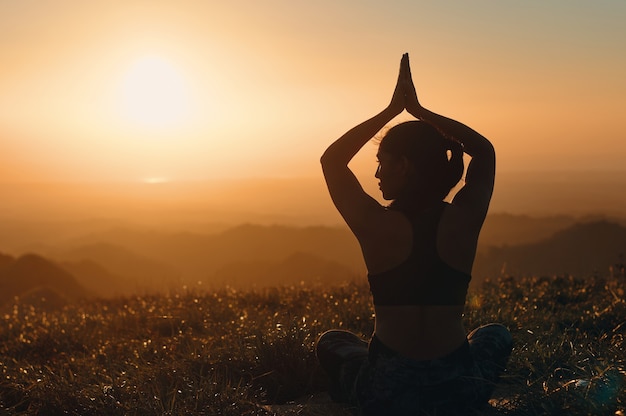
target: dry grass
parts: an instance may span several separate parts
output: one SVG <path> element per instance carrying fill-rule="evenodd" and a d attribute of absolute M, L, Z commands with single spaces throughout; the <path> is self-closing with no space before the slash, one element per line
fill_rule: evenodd
<path fill-rule="evenodd" d="M 245 291 L 223 289 L 210 293 L 184 291 L 176 295 L 143 296 L 86 302 L 49 313 L 18 302 L 0 320 L 0 410 L 6 414 L 75 415 L 331 415 L 347 414 L 342 408 L 329 402 L 323 393 L 326 381 L 317 364 L 312 348 L 318 335 L 329 328 L 346 328 L 366 337 L 373 329 L 373 311 L 366 285 L 352 284 L 333 287 L 287 287 Z M 596 278 L 581 279 L 557 277 L 549 278 L 504 279 L 486 284 L 483 293 L 470 297 L 465 321 L 469 329 L 488 322 L 500 322 L 511 328 L 516 344 L 510 364 L 488 414 L 525 415 L 614 415 L 626 409 L 626 304 L 623 283 Z"/>

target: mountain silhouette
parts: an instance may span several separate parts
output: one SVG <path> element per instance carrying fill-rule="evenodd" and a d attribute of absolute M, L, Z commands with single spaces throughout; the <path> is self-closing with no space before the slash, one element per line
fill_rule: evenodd
<path fill-rule="evenodd" d="M 326 260 L 310 253 L 296 252 L 279 261 L 255 260 L 242 260 L 230 263 L 220 268 L 211 276 L 210 281 L 222 285 L 226 284 L 232 286 L 256 286 L 256 287 L 297 284 L 301 282 L 312 283 L 340 284 L 358 277 L 354 271 L 336 261 Z"/>
<path fill-rule="evenodd" d="M 59 298 L 70 300 L 85 296 L 87 293 L 71 274 L 55 263 L 35 254 L 26 254 L 15 259 L 9 256 L 2 255 L 0 262 L 0 304 L 4 304 L 16 296 L 21 297 L 27 294 L 31 297 L 39 291 L 55 298 L 56 303 Z"/>
<path fill-rule="evenodd" d="M 15 259 L 11 256 L 1 253 L 0 254 L 0 273 L 2 273 L 2 270 L 6 267 L 7 267 L 14 262 Z"/>
<path fill-rule="evenodd" d="M 94 278 L 101 278 L 108 279 L 112 282 L 118 282 L 122 279 L 130 288 L 138 284 L 145 287 L 144 283 L 149 282 L 152 287 L 162 289 L 164 284 L 173 280 L 177 273 L 167 264 L 134 252 L 122 246 L 108 243 L 95 243 L 78 247 L 67 251 L 61 257 L 65 263 L 75 262 L 69 268 L 83 276 L 86 268 L 91 268 L 95 274 Z M 85 261 L 92 262 L 91 267 L 87 264 L 76 264 Z M 96 268 L 94 264 L 98 264 L 100 269 Z"/>
<path fill-rule="evenodd" d="M 126 278 L 114 274 L 101 265 L 91 260 L 81 260 L 73 262 L 65 262 L 59 263 L 63 268 L 74 276 L 81 286 L 91 293 L 100 297 L 113 297 L 119 295 L 126 295 L 138 292 L 138 288 L 136 282 L 131 282 Z"/>
<path fill-rule="evenodd" d="M 477 257 L 473 274 L 479 280 L 485 277 L 495 277 L 503 274 L 514 275 L 556 275 L 569 274 L 577 276 L 587 276 L 595 274 L 607 275 L 610 267 L 621 261 L 626 253 L 626 228 L 616 223 L 604 220 L 584 223 L 578 223 L 556 233 L 551 237 L 535 243 L 510 246 L 492 247 Z"/>
<path fill-rule="evenodd" d="M 102 296 L 112 296 L 180 288 L 200 281 L 209 286 L 228 284 L 264 286 L 318 281 L 328 283 L 365 278 L 365 268 L 358 242 L 346 227 L 266 225 L 244 224 L 206 234 L 195 232 L 169 232 L 135 228 L 109 228 L 84 235 L 41 255 L 25 255 L 18 259 L 0 253 L 0 301 L 39 287 L 45 287 L 48 281 L 59 281 L 49 287 L 65 296 L 74 296 L 76 284 L 86 293 Z M 539 219 L 509 215 L 492 216 L 486 224 L 486 240 L 482 239 L 474 267 L 472 285 L 476 286 L 486 277 L 495 278 L 501 275 L 547 275 L 568 274 L 583 276 L 597 273 L 608 274 L 609 267 L 621 261 L 619 256 L 626 254 L 626 227 L 610 220 L 593 220 L 577 223 L 570 217 L 547 217 Z"/>
<path fill-rule="evenodd" d="M 323 261 L 335 262 L 343 265 L 353 273 L 365 270 L 358 243 L 347 228 L 319 226 L 301 227 L 270 225 L 243 224 L 210 234 L 187 232 L 162 232 L 126 229 L 112 229 L 83 238 L 72 248 L 59 257 L 64 260 L 90 260 L 96 262 L 117 276 L 126 277 L 133 275 L 137 281 L 152 282 L 158 274 L 180 277 L 188 284 L 200 281 L 211 284 L 211 277 L 219 270 L 237 263 L 277 264 L 295 253 L 307 253 Z"/>
<path fill-rule="evenodd" d="M 557 232 L 572 226 L 580 221 L 573 217 L 564 215 L 557 216 L 537 217 L 533 217 L 525 215 L 516 215 L 504 213 L 488 214 L 480 233 L 479 246 L 486 247 L 492 246 L 528 244 L 541 241 L 549 238 Z"/>

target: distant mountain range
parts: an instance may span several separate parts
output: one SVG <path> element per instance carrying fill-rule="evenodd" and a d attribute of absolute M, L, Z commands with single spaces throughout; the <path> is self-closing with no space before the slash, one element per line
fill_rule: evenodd
<path fill-rule="evenodd" d="M 232 277 L 227 270 L 253 270 L 253 264 L 261 270 L 275 269 L 274 273 L 266 272 L 267 276 L 272 275 L 272 282 L 292 282 L 294 278 L 285 269 L 286 265 L 292 263 L 294 258 L 301 258 L 304 268 L 311 267 L 312 259 L 328 268 L 332 265 L 353 275 L 363 272 L 364 268 L 358 243 L 347 229 L 335 227 L 310 227 L 270 226 L 243 224 L 217 233 L 205 234 L 185 232 L 171 233 L 117 228 L 71 241 L 66 249 L 50 251 L 47 255 L 62 260 L 72 260 L 87 259 L 103 265 L 118 275 L 133 275 L 137 280 L 158 282 L 173 281 L 183 284 L 194 284 L 199 281 L 206 283 L 229 281 Z M 264 281 L 259 275 L 248 279 L 252 281 Z M 329 276 L 338 274 L 327 272 Z M 310 274 L 304 273 L 302 278 Z"/>
<path fill-rule="evenodd" d="M 365 271 L 357 241 L 347 229 L 334 227 L 305 227 L 267 226 L 246 224 L 212 234 L 176 233 L 114 229 L 77 238 L 61 247 L 38 254 L 27 254 L 16 257 L 0 253 L 0 304 L 9 302 L 14 296 L 51 299 L 48 304 L 59 303 L 90 295 L 111 296 L 182 288 L 200 282 L 207 288 L 228 284 L 232 286 L 267 286 L 316 282 L 330 284 L 350 280 L 364 279 Z M 576 275 L 609 274 L 609 267 L 623 262 L 626 251 L 626 227 L 606 219 L 575 224 L 567 217 L 557 217 L 542 224 L 523 217 L 516 226 L 514 221 L 492 220 L 485 225 L 485 232 L 491 241 L 506 241 L 507 229 L 513 243 L 485 245 L 481 243 L 474 267 L 472 285 L 477 288 L 484 277 L 569 274 Z M 546 237 L 536 241 L 531 238 L 539 234 Z"/>
<path fill-rule="evenodd" d="M 502 275 L 558 275 L 569 274 L 577 276 L 597 275 L 609 275 L 609 268 L 618 264 L 623 265 L 626 260 L 626 228 L 618 224 L 606 221 L 596 221 L 594 222 L 575 224 L 539 242 L 509 246 L 490 247 L 477 256 L 473 272 L 474 277 L 480 280 L 485 277 Z"/>
<path fill-rule="evenodd" d="M 211 283 L 219 286 L 223 285 L 251 287 L 286 285 L 305 283 L 323 283 L 328 284 L 344 282 L 348 280 L 356 280 L 360 277 L 346 266 L 335 261 L 323 259 L 317 256 L 307 253 L 297 252 L 290 255 L 281 261 L 275 262 L 256 260 L 243 261 L 230 263 L 220 268 L 213 273 L 210 279 Z"/>
<path fill-rule="evenodd" d="M 70 273 L 55 263 L 38 255 L 32 254 L 26 254 L 17 258 L 0 254 L 0 305 L 6 304 L 16 296 L 34 303 L 54 307 L 61 305 L 68 301 L 87 296 L 87 292 Z"/>

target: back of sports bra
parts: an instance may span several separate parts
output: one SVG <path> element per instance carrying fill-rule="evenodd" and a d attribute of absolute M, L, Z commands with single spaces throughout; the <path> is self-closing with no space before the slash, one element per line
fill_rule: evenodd
<path fill-rule="evenodd" d="M 438 225 L 444 208 L 447 204 L 443 203 L 433 208 L 423 211 L 409 219 L 412 223 L 413 243 L 410 255 L 404 262 L 389 270 L 375 274 L 367 274 L 375 306 L 376 305 L 464 305 L 470 279 L 470 275 L 452 268 L 440 258 L 436 246 Z"/>

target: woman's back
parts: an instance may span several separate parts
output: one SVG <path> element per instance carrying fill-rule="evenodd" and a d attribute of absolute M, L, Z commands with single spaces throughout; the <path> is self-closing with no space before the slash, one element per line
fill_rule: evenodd
<path fill-rule="evenodd" d="M 445 231 L 449 229 L 458 230 L 452 223 L 459 212 L 449 204 L 442 202 L 416 213 L 405 213 L 390 209 L 386 214 L 398 217 L 397 221 L 386 223 L 389 235 L 376 238 L 361 237 L 365 260 L 369 271 L 368 277 L 374 301 L 376 316 L 375 334 L 383 343 L 406 356 L 419 360 L 435 358 L 457 349 L 465 340 L 465 330 L 462 323 L 462 316 L 465 297 L 470 278 L 471 264 L 464 261 L 473 257 L 476 237 L 472 243 L 467 244 L 467 234 L 461 236 Z M 440 255 L 443 250 L 447 256 Z"/>

